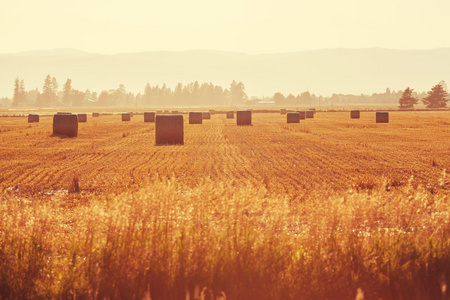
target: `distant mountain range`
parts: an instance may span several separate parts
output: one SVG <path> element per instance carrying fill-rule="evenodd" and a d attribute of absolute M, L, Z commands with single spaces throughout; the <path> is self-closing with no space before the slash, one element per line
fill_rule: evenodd
<path fill-rule="evenodd" d="M 328 96 L 333 93 L 356 94 L 382 93 L 388 88 L 395 90 L 403 89 L 409 86 L 419 92 L 428 90 L 441 80 L 450 81 L 450 48 L 423 50 L 396 50 L 380 48 L 366 48 L 364 49 L 329 49 L 273 54 L 254 54 L 200 50 L 174 52 L 166 51 L 108 55 L 88 53 L 73 49 L 42 50 L 18 53 L 0 54 L 0 97 L 12 97 L 15 77 L 23 79 L 27 90 L 38 88 L 41 90 L 45 77 L 49 74 L 57 79 L 60 89 L 69 77 L 72 81 L 73 88 L 83 91 L 89 89 L 99 93 L 103 90 L 116 89 L 120 84 L 124 84 L 129 92 L 143 92 L 146 83 L 153 85 L 166 83 L 168 87 L 174 88 L 178 82 L 185 84 L 196 81 L 200 83 L 208 82 L 228 88 L 232 80 L 243 81 L 248 96 L 271 96 L 276 92 L 296 95 L 307 90 L 318 95 Z"/>

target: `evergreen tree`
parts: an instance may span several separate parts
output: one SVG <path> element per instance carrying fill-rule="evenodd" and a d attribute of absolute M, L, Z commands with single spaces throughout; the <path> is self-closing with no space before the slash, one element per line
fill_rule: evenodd
<path fill-rule="evenodd" d="M 71 84 L 72 83 L 71 79 L 67 79 L 66 83 L 64 84 L 63 93 L 63 99 L 62 99 L 64 104 L 67 105 L 71 105 L 72 103 L 72 92 L 73 90 Z"/>
<path fill-rule="evenodd" d="M 145 105 L 149 105 L 151 103 L 152 93 L 152 89 L 149 83 L 147 83 L 144 90 L 143 101 Z"/>
<path fill-rule="evenodd" d="M 249 98 L 245 92 L 245 87 L 243 83 L 242 82 L 236 83 L 236 81 L 234 79 L 230 86 L 230 100 L 231 104 L 240 104 Z"/>
<path fill-rule="evenodd" d="M 36 103 L 40 106 L 51 105 L 55 105 L 57 101 L 57 94 L 56 96 L 57 88 L 57 83 L 55 78 L 52 79 L 50 75 L 47 75 L 47 76 L 44 82 L 43 89 L 43 93 L 42 93 L 38 103 Z"/>
<path fill-rule="evenodd" d="M 19 80 L 19 78 L 17 78 L 15 79 L 14 88 L 14 92 L 12 106 L 18 107 L 19 106 L 24 106 L 26 101 L 26 93 L 24 85 L 24 80 Z"/>
<path fill-rule="evenodd" d="M 443 108 L 447 106 L 446 102 L 450 100 L 446 99 L 447 95 L 448 97 L 448 93 L 446 92 L 441 84 L 437 84 L 428 92 L 428 96 L 422 99 L 422 101 L 427 107 L 428 108 Z"/>
<path fill-rule="evenodd" d="M 19 78 L 17 78 L 15 79 L 14 88 L 14 92 L 12 106 L 14 106 L 16 107 L 21 105 L 20 100 L 21 102 L 20 91 L 20 83 Z"/>
<path fill-rule="evenodd" d="M 408 86 L 405 91 L 403 93 L 400 99 L 398 100 L 400 109 L 413 109 L 415 104 L 418 104 L 418 101 L 419 99 L 412 96 L 413 89 L 410 89 Z"/>

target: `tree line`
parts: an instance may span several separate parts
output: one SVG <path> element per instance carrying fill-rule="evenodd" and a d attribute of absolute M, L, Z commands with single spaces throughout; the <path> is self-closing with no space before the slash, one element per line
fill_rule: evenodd
<path fill-rule="evenodd" d="M 220 86 L 214 85 L 211 83 L 198 83 L 198 81 L 184 85 L 180 83 L 173 89 L 163 84 L 162 86 L 156 85 L 152 86 L 147 82 L 143 93 L 134 94 L 126 91 L 126 87 L 121 83 L 117 89 L 104 90 L 99 93 L 88 90 L 84 92 L 73 88 L 71 79 L 67 79 L 62 89 L 58 90 L 58 84 L 56 78 L 48 75 L 44 81 L 42 92 L 36 89 L 29 91 L 25 91 L 24 80 L 16 78 L 14 86 L 14 92 L 11 105 L 15 107 L 32 106 L 42 107 L 63 106 L 142 106 L 174 106 L 197 105 L 228 105 L 241 104 L 248 100 L 244 84 L 233 80 L 228 89 L 224 89 Z"/>
<path fill-rule="evenodd" d="M 67 79 L 61 90 L 58 87 L 58 83 L 55 77 L 47 75 L 43 83 L 42 92 L 37 89 L 26 91 L 24 81 L 17 78 L 14 83 L 14 92 L 12 102 L 7 98 L 0 98 L 0 106 L 12 106 L 16 107 L 31 106 L 42 107 L 65 106 L 178 106 L 237 105 L 241 104 L 254 105 L 263 103 L 281 105 L 348 105 L 383 104 L 390 105 L 398 103 L 400 109 L 413 109 L 415 105 L 419 103 L 419 97 L 427 108 L 445 108 L 447 104 L 447 88 L 446 83 L 442 81 L 428 92 L 418 93 L 409 87 L 402 91 L 391 91 L 388 87 L 384 93 L 374 93 L 370 95 L 334 94 L 330 97 L 317 96 L 306 91 L 295 96 L 291 94 L 285 96 L 279 92 L 270 97 L 259 98 L 255 97 L 249 98 L 245 92 L 244 83 L 233 80 L 229 88 L 224 89 L 220 86 L 209 83 L 201 83 L 197 81 L 186 84 L 179 83 L 173 88 L 167 87 L 165 83 L 161 86 L 146 84 L 143 93 L 134 94 L 126 91 L 126 87 L 121 83 L 117 89 L 104 90 L 99 93 L 88 90 L 82 91 L 72 88 L 72 79 Z"/>

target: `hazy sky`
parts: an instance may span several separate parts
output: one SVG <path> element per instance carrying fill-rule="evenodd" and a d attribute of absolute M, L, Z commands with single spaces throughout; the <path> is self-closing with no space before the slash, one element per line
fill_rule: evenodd
<path fill-rule="evenodd" d="M 84 51 L 109 54 L 116 53 L 167 50 L 176 51 L 196 49 L 204 49 L 258 53 L 288 52 L 324 48 L 349 48 L 382 47 L 402 49 L 424 49 L 450 46 L 450 0 L 310 0 L 306 1 L 270 0 L 230 0 L 226 1 L 204 0 L 170 0 L 160 1 L 138 0 L 15 0 L 3 2 L 0 7 L 0 53 L 59 48 L 76 48 Z"/>

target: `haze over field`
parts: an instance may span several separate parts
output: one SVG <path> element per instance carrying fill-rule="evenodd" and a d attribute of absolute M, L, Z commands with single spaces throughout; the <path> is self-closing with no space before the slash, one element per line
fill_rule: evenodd
<path fill-rule="evenodd" d="M 397 90 L 410 86 L 417 91 L 425 91 L 441 80 L 449 80 L 450 35 L 448 36 L 450 3 L 444 0 L 424 1 L 359 1 L 355 0 L 329 1 L 248 0 L 244 1 L 233 0 L 221 3 L 202 0 L 185 1 L 175 0 L 156 3 L 139 0 L 126 1 L 82 0 L 74 2 L 47 0 L 39 1 L 20 0 L 4 3 L 0 12 L 0 97 L 11 96 L 14 78 L 19 77 L 24 80 L 26 89 L 41 88 L 47 74 L 55 76 L 61 85 L 68 77 L 72 79 L 74 87 L 81 90 L 88 89 L 98 91 L 116 88 L 123 83 L 129 92 L 142 92 L 146 83 L 163 84 L 173 87 L 179 82 L 184 84 L 197 80 L 227 87 L 233 79 L 244 82 L 248 96 L 271 96 L 276 92 L 297 94 L 307 90 L 318 95 L 328 96 L 334 93 L 379 93 L 386 89 Z"/>
<path fill-rule="evenodd" d="M 41 89 L 47 73 L 56 78 L 61 86 L 69 77 L 72 81 L 75 89 L 98 91 L 114 89 L 122 84 L 133 93 L 143 92 L 146 83 L 160 86 L 164 83 L 173 88 L 180 82 L 184 84 L 195 81 L 208 82 L 228 88 L 233 80 L 244 82 L 247 96 L 271 96 L 277 92 L 296 95 L 307 90 L 318 95 L 329 96 L 334 93 L 351 94 L 368 94 L 384 92 L 388 87 L 392 90 L 403 90 L 409 85 L 417 91 L 426 91 L 442 80 L 450 81 L 450 48 L 427 50 L 395 50 L 378 48 L 365 49 L 333 49 L 272 54 L 248 54 L 233 52 L 205 51 L 198 50 L 188 51 L 163 51 L 109 55 L 93 54 L 71 49 L 61 49 L 0 55 L 0 96 L 12 96 L 14 79 L 18 76 L 24 80 L 26 89 Z"/>

